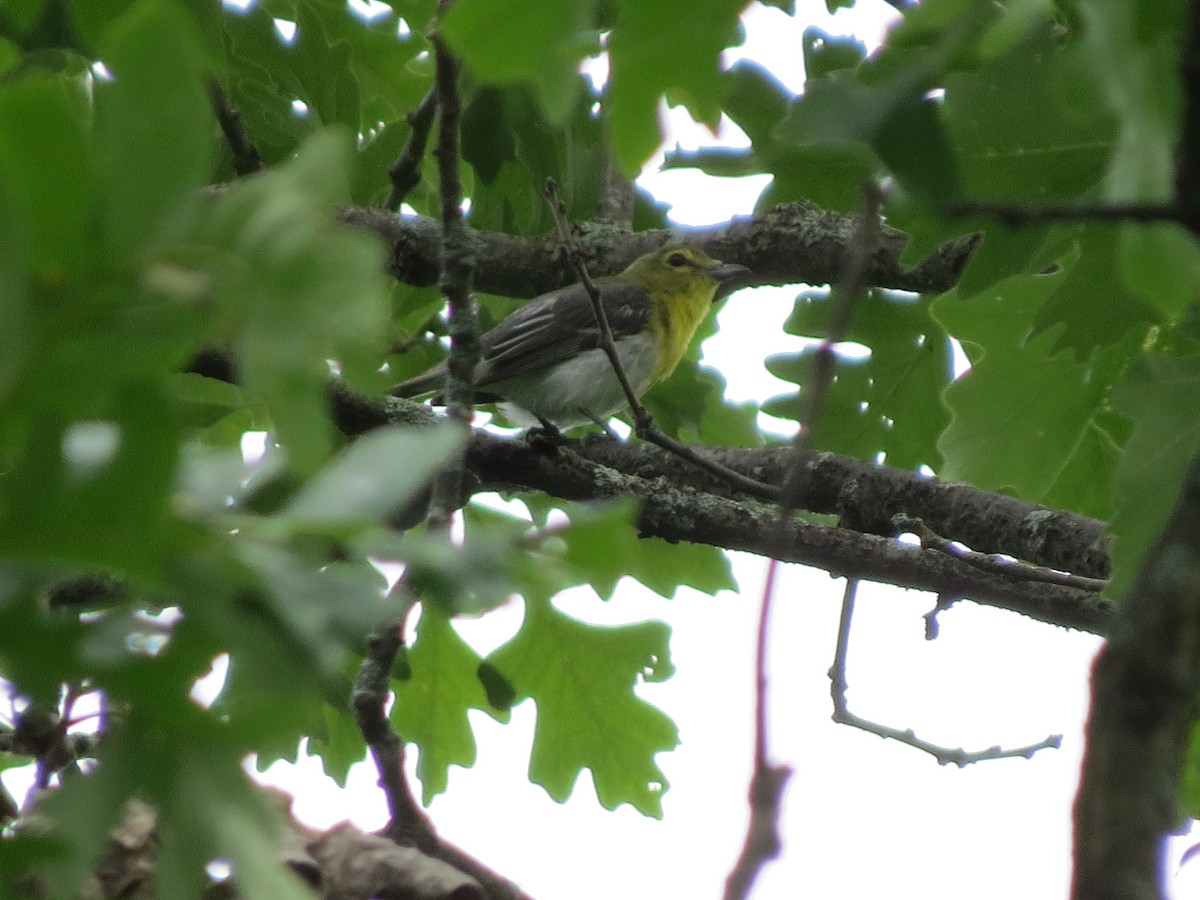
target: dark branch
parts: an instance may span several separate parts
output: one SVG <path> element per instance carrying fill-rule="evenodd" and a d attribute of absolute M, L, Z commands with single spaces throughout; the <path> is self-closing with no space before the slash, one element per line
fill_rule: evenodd
<path fill-rule="evenodd" d="M 352 695 L 352 702 L 357 724 L 372 754 L 389 809 L 388 836 L 398 843 L 419 848 L 425 852 L 431 852 L 438 842 L 433 827 L 409 790 L 404 769 L 405 743 L 395 731 L 386 713 L 391 677 L 396 658 L 403 645 L 402 636 L 403 622 L 402 618 L 380 625 L 368 638 L 366 654 L 358 672 Z M 399 582 L 394 590 L 409 598 L 407 605 L 411 610 L 412 600 L 406 586 Z"/>
<path fill-rule="evenodd" d="M 929 529 L 984 553 L 1002 553 L 1031 563 L 1092 578 L 1107 578 L 1109 566 L 1103 521 L 979 490 L 964 484 L 947 483 L 911 472 L 821 451 L 804 456 L 805 475 L 795 507 L 816 513 L 838 515 L 841 526 L 870 534 L 889 536 L 895 534 L 894 515 L 905 514 L 920 517 Z M 656 448 L 642 444 L 614 445 L 610 442 L 586 441 L 570 443 L 577 454 L 604 466 L 647 479 L 668 478 L 681 487 L 737 499 L 724 482 L 701 472 L 681 468 L 675 460 Z M 704 452 L 728 467 L 771 485 L 781 485 L 790 464 L 790 449 L 707 447 Z"/>
<path fill-rule="evenodd" d="M 443 244 L 441 254 L 443 265 L 441 285 L 447 300 L 451 344 L 445 393 L 447 413 L 451 420 L 468 428 L 473 416 L 475 370 L 480 357 L 479 330 L 472 288 L 475 264 L 472 240 L 463 222 L 461 182 L 459 178 L 461 101 L 458 90 L 458 64 L 437 32 L 430 35 L 435 61 L 435 84 L 440 112 L 438 142 L 434 152 L 437 159 L 441 194 Z M 436 479 L 428 519 L 431 528 L 448 532 L 452 513 L 461 503 L 464 478 L 462 457 L 456 453 L 440 470 Z M 443 13 L 448 3 L 444 0 L 438 7 Z"/>
<path fill-rule="evenodd" d="M 468 447 L 468 465 L 480 478 L 479 490 L 534 490 L 570 500 L 596 500 L 632 496 L 642 503 L 638 525 L 643 536 L 690 541 L 765 555 L 770 553 L 770 534 L 779 517 L 767 509 L 701 491 L 652 474 L 623 473 L 588 460 L 601 442 L 569 441 L 553 459 L 521 443 L 476 430 Z M 891 538 L 788 519 L 780 560 L 817 566 L 837 575 L 851 575 L 1011 609 L 1050 623 L 1102 633 L 1112 614 L 1110 601 L 1096 593 L 1062 585 L 1019 582 L 977 568 L 937 552 L 901 544 Z M 345 433 L 357 434 L 390 422 L 433 424 L 438 418 L 425 407 L 396 398 L 370 399 L 334 390 L 334 419 Z M 974 500 L 974 508 L 1006 510 L 1015 501 L 959 485 L 941 486 Z M 1070 520 L 1070 515 L 1020 504 L 1034 525 Z M 627 464 L 645 454 L 636 445 L 620 445 L 603 453 L 607 457 L 628 455 Z M 842 459 L 840 466 L 871 468 L 862 462 Z M 775 450 L 780 470 L 790 450 Z M 932 505 L 936 508 L 945 499 L 934 494 Z M 1043 529 L 1037 533 L 1044 537 L 1056 531 Z M 656 456 L 666 456 L 663 451 L 651 448 Z M 832 455 L 815 454 L 816 461 Z"/>
<path fill-rule="evenodd" d="M 438 102 L 438 89 L 435 84 L 416 109 L 409 113 L 407 119 L 411 129 L 399 156 L 387 170 L 392 186 L 382 208 L 392 211 L 398 210 L 409 192 L 419 184 L 421 179 L 420 166 L 424 157 Z"/>
<path fill-rule="evenodd" d="M 1051 203 L 963 201 L 949 206 L 947 211 L 950 215 L 962 217 L 981 216 L 994 218 L 1007 225 L 1018 226 L 1037 223 L 1067 221 L 1127 221 L 1148 223 L 1180 220 L 1180 210 L 1172 204 L 1151 202 L 1107 203 L 1057 202 Z"/>
<path fill-rule="evenodd" d="M 233 108 L 223 88 L 215 78 L 209 78 L 206 83 L 212 109 L 231 150 L 234 171 L 240 176 L 246 176 L 262 170 L 263 164 L 260 154 L 247 134 L 239 112 Z"/>
<path fill-rule="evenodd" d="M 1166 836 L 1182 822 L 1179 806 L 1180 783 L 1185 751 L 1197 717 L 1200 692 L 1200 491 L 1200 460 L 1197 456 L 1184 480 L 1178 501 L 1155 545 L 1149 550 L 1128 593 L 1119 604 L 1109 639 L 1095 661 L 1092 679 L 1092 705 L 1086 731 L 1086 749 L 1075 809 L 1075 871 L 1071 896 L 1077 900 L 1145 900 L 1160 897 Z"/>

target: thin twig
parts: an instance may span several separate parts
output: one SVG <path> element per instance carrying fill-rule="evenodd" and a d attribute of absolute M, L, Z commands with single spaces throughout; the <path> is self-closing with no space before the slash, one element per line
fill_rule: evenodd
<path fill-rule="evenodd" d="M 823 340 L 819 343 L 811 382 L 806 393 L 806 402 L 799 419 L 799 430 L 793 445 L 792 460 L 781 490 L 781 515 L 786 515 L 796 508 L 803 491 L 807 470 L 804 462 L 810 450 L 813 433 L 823 411 L 825 401 L 832 383 L 837 362 L 836 345 L 845 340 L 858 302 L 866 294 L 868 263 L 879 241 L 881 225 L 879 211 L 883 194 L 875 183 L 866 183 L 863 188 L 859 223 L 847 247 L 842 277 L 830 293 L 831 315 Z"/>
<path fill-rule="evenodd" d="M 920 539 L 922 547 L 940 552 L 960 560 L 976 568 L 1008 578 L 1065 585 L 1099 593 L 1107 586 L 1108 580 L 1075 575 L 1046 567 L 1034 565 L 995 554 L 987 554 L 971 550 L 954 541 L 944 538 L 926 526 L 921 519 L 903 514 L 893 516 L 893 521 L 898 533 L 908 532 L 914 534 Z"/>
<path fill-rule="evenodd" d="M 367 639 L 367 652 L 359 669 L 352 694 L 352 703 L 358 727 L 372 755 L 389 810 L 389 823 L 384 831 L 396 842 L 429 852 L 437 841 L 432 824 L 418 805 L 409 788 L 404 771 L 405 743 L 394 729 L 386 712 L 394 663 L 403 643 L 404 622 L 416 600 L 402 579 L 392 590 L 404 600 L 403 612 L 395 619 L 379 626 Z"/>
<path fill-rule="evenodd" d="M 221 84 L 214 78 L 208 78 L 206 84 L 211 106 L 232 153 L 232 162 L 235 172 L 240 176 L 249 175 L 263 170 L 263 162 L 257 149 L 247 134 L 239 112 L 233 108 Z"/>
<path fill-rule="evenodd" d="M 1075 221 L 1098 221 L 1169 222 L 1180 220 L 1181 212 L 1177 205 L 1170 203 L 1146 202 L 1110 203 L 1053 202 L 1043 203 L 965 201 L 950 204 L 946 211 L 951 215 L 961 217 L 981 216 L 994 218 L 1007 225 L 1016 226 L 1046 222 Z"/>
<path fill-rule="evenodd" d="M 410 191 L 421 182 L 420 165 L 425 153 L 435 114 L 438 107 L 439 87 L 435 83 L 416 109 L 408 114 L 407 119 L 410 126 L 410 132 L 398 157 L 387 169 L 392 186 L 382 207 L 392 211 L 397 211 Z"/>
<path fill-rule="evenodd" d="M 779 565 L 778 559 L 772 558 L 769 562 L 762 596 L 756 636 L 755 665 L 755 732 L 754 767 L 749 792 L 750 820 L 742 850 L 726 881 L 724 900 L 741 900 L 748 896 L 758 875 L 766 863 L 778 856 L 782 846 L 779 829 L 782 794 L 792 770 L 788 766 L 771 764 L 767 744 L 767 700 L 766 649 L 769 630 L 769 619 Z"/>
<path fill-rule="evenodd" d="M 954 764 L 961 768 L 982 761 L 1018 757 L 1027 759 L 1040 750 L 1061 747 L 1062 735 L 1051 735 L 1036 744 L 1010 749 L 994 746 L 980 751 L 967 751 L 961 748 L 949 748 L 926 741 L 918 737 L 912 729 L 900 730 L 862 718 L 851 711 L 846 698 L 848 683 L 846 674 L 850 629 L 853 616 L 858 579 L 847 579 L 841 612 L 834 661 L 829 673 L 834 711 L 833 718 L 835 722 L 857 728 L 885 739 L 893 739 L 933 756 L 940 765 Z"/>
<path fill-rule="evenodd" d="M 761 499 L 774 500 L 779 496 L 779 489 L 748 477 L 708 458 L 691 447 L 669 437 L 659 429 L 633 389 L 616 350 L 615 342 L 599 291 L 587 270 L 576 239 L 567 222 L 565 205 L 558 196 L 557 185 L 552 178 L 546 181 L 546 196 L 552 210 L 561 243 L 591 301 L 600 332 L 601 348 L 605 353 L 621 386 L 634 421 L 634 430 L 638 437 L 656 445 L 726 480 L 739 490 Z"/>
<path fill-rule="evenodd" d="M 480 356 L 478 320 L 472 290 L 475 262 L 473 241 L 464 224 L 462 210 L 462 189 L 459 177 L 459 160 L 461 98 L 458 89 L 458 63 L 436 30 L 429 35 L 434 49 L 437 104 L 440 110 L 437 146 L 434 151 L 438 164 L 442 212 L 442 289 L 447 299 L 449 330 L 451 344 L 445 393 L 448 418 L 468 430 L 473 414 L 475 372 Z M 461 503 L 463 479 L 463 457 L 460 451 L 444 464 L 435 479 L 427 521 L 431 529 L 448 531 L 453 512 Z M 445 14 L 449 0 L 439 2 L 439 17 Z"/>
<path fill-rule="evenodd" d="M 939 618 L 941 613 L 948 610 L 958 603 L 963 598 L 956 596 L 939 593 L 934 607 L 922 616 L 925 622 L 925 640 L 930 641 L 936 640 L 940 632 L 940 623 Z"/>
<path fill-rule="evenodd" d="M 854 307 L 863 291 L 864 260 L 875 244 L 879 228 L 878 206 L 880 201 L 878 188 L 864 188 L 863 213 L 848 250 L 845 277 L 831 298 L 834 308 L 826 337 L 821 346 L 807 405 L 801 417 L 788 472 L 779 495 L 779 507 L 764 587 L 756 640 L 755 752 L 750 791 L 750 820 L 742 852 L 727 880 L 725 900 L 743 900 L 762 868 L 779 854 L 781 846 L 778 830 L 778 819 L 789 768 L 771 764 L 767 744 L 767 713 L 766 646 L 769 612 L 774 593 L 780 559 L 786 548 L 787 526 L 795 508 L 812 430 L 820 416 L 824 398 L 832 381 L 836 356 L 832 348 L 847 332 Z"/>
<path fill-rule="evenodd" d="M 450 312 L 451 352 L 447 391 L 450 419 L 470 427 L 473 373 L 478 354 L 478 334 L 470 288 L 472 265 L 461 213 L 461 186 L 458 179 L 458 119 L 457 64 L 436 34 L 430 35 L 435 57 L 435 81 L 442 112 L 437 149 L 442 193 L 443 286 Z M 403 577 L 392 590 L 402 601 L 402 612 L 396 619 L 383 623 L 368 638 L 367 653 L 360 668 L 352 697 L 358 726 L 371 751 L 389 807 L 391 818 L 386 832 L 394 840 L 432 853 L 439 843 L 432 825 L 414 800 L 404 773 L 404 740 L 394 729 L 386 713 L 392 669 L 403 642 L 404 623 L 418 599 Z M 427 520 L 430 531 L 447 534 L 463 481 L 463 454 L 458 452 L 436 474 Z M 439 17 L 446 12 L 447 0 L 439 3 Z"/>
<path fill-rule="evenodd" d="M 1180 222 L 1194 234 L 1200 234 L 1200 146 L 1196 143 L 1200 141 L 1200 3 L 1192 2 L 1189 6 L 1186 42 L 1181 49 L 1179 60 L 1179 73 L 1183 97 L 1179 140 L 1176 152 L 1175 200 Z"/>

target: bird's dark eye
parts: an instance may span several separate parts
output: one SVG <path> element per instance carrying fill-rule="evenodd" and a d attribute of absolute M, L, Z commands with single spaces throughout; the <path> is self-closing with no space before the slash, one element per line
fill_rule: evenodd
<path fill-rule="evenodd" d="M 687 257 L 682 252 L 674 252 L 666 259 L 669 265 L 677 268 L 686 265 L 688 261 Z"/>

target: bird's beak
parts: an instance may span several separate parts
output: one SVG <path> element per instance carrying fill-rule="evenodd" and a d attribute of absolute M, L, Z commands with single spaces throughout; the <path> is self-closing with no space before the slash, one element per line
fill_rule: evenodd
<path fill-rule="evenodd" d="M 714 297 L 714 301 L 721 299 L 746 284 L 752 275 L 751 270 L 744 266 L 738 264 L 716 263 L 705 270 L 709 276 L 718 282 L 718 287 Z"/>

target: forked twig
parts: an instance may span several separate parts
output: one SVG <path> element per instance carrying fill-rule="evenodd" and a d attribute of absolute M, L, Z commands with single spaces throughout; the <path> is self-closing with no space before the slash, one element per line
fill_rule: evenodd
<path fill-rule="evenodd" d="M 1017 757 L 1031 758 L 1038 750 L 1061 747 L 1062 735 L 1051 735 L 1036 744 L 1010 749 L 995 746 L 977 751 L 944 747 L 919 738 L 912 729 L 901 730 L 860 717 L 849 709 L 847 698 L 848 683 L 846 674 L 849 640 L 858 583 L 858 579 L 847 579 L 841 611 L 834 661 L 829 672 L 835 722 L 857 728 L 885 739 L 893 739 L 933 756 L 940 765 L 954 764 L 961 768 L 971 764 L 988 760 Z"/>

